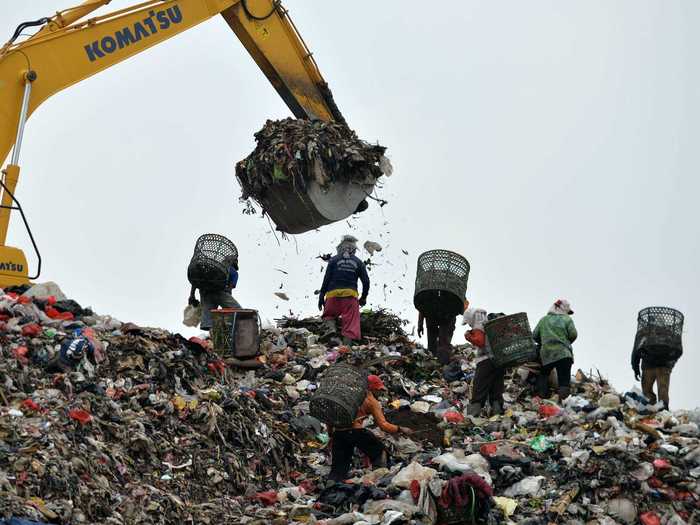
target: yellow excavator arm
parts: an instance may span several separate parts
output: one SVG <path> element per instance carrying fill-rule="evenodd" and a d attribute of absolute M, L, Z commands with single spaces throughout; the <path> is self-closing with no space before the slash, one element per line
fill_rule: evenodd
<path fill-rule="evenodd" d="M 0 286 L 24 283 L 29 280 L 26 259 L 22 251 L 5 245 L 11 211 L 19 211 L 26 225 L 24 214 L 14 195 L 19 175 L 19 156 L 23 131 L 26 120 L 40 104 L 53 94 L 220 14 L 231 28 L 296 117 L 344 121 L 308 48 L 279 0 L 151 0 L 104 15 L 83 19 L 112 0 L 87 0 L 81 5 L 58 12 L 52 17 L 36 21 L 44 26 L 33 36 L 20 42 L 14 42 L 26 24 L 20 26 L 11 40 L 0 49 L 0 160 L 5 159 L 14 145 L 10 161 L 2 173 L 0 208 Z"/>

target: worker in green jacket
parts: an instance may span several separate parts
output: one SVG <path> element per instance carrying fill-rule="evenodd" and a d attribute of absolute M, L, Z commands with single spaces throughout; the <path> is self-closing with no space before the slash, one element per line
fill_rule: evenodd
<path fill-rule="evenodd" d="M 560 401 L 566 399 L 570 393 L 570 386 L 571 370 L 573 363 L 573 354 L 572 343 L 577 339 L 577 331 L 571 317 L 574 313 L 568 301 L 560 298 L 552 306 L 546 316 L 539 321 L 533 333 L 534 339 L 540 346 L 540 359 L 542 367 L 538 382 L 538 389 L 540 397 L 548 397 L 548 378 L 552 368 L 557 370 L 558 385 Z"/>

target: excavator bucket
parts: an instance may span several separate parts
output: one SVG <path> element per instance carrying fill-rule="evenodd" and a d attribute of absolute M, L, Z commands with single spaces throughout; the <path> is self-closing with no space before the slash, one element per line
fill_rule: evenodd
<path fill-rule="evenodd" d="M 362 201 L 372 192 L 374 185 L 342 182 L 335 182 L 326 187 L 322 187 L 316 181 L 311 181 L 305 192 L 297 189 L 290 184 L 279 184 L 269 188 L 268 192 L 260 199 L 260 203 L 280 231 L 291 234 L 300 234 L 346 218 L 355 212 Z"/>

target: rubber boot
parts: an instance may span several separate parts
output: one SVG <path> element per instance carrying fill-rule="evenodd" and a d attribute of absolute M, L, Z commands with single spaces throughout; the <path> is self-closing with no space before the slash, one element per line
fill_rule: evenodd
<path fill-rule="evenodd" d="M 548 376 L 541 373 L 537 377 L 537 381 L 536 385 L 537 389 L 537 393 L 542 399 L 546 398 L 549 392 Z"/>
<path fill-rule="evenodd" d="M 325 319 L 322 324 L 323 332 L 319 339 L 320 342 L 324 343 L 328 342 L 331 338 L 335 336 L 337 332 L 337 328 L 336 323 L 334 319 Z"/>
<path fill-rule="evenodd" d="M 346 336 L 343 336 L 342 339 L 342 344 L 345 346 L 350 347 L 352 344 L 353 340 L 350 338 Z"/>
<path fill-rule="evenodd" d="M 470 403 L 467 407 L 467 415 L 470 416 L 479 416 L 482 410 L 482 403 L 476 402 L 474 403 Z"/>
<path fill-rule="evenodd" d="M 491 403 L 491 407 L 492 415 L 502 415 L 504 411 L 502 402 L 498 401 L 495 401 Z"/>
<path fill-rule="evenodd" d="M 379 455 L 380 456 L 370 463 L 372 463 L 372 469 L 376 469 L 386 467 L 387 465 L 388 459 L 386 451 L 384 451 Z"/>
<path fill-rule="evenodd" d="M 569 397 L 570 393 L 570 387 L 559 387 L 558 391 L 559 395 L 559 399 L 561 403 L 562 402 L 567 398 Z"/>

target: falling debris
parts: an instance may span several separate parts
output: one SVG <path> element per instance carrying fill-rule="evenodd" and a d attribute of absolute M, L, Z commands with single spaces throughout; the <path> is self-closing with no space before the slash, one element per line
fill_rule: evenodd
<path fill-rule="evenodd" d="M 370 254 L 370 256 L 374 255 L 375 252 L 380 252 L 382 251 L 382 247 L 379 243 L 372 241 L 367 240 L 369 241 L 365 241 L 364 246 L 363 244 L 365 250 Z"/>

